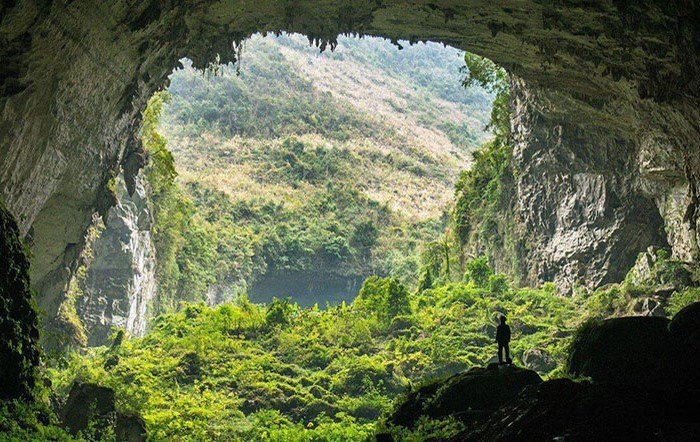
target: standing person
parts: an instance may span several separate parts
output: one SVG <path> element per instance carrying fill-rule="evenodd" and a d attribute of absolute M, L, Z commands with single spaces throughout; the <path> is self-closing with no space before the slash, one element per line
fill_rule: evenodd
<path fill-rule="evenodd" d="M 500 324 L 497 328 L 496 339 L 498 346 L 498 354 L 499 364 L 503 364 L 503 350 L 505 350 L 506 363 L 511 364 L 512 360 L 509 355 L 509 345 L 511 334 L 510 327 L 506 323 L 506 317 L 501 315 L 500 320 Z"/>

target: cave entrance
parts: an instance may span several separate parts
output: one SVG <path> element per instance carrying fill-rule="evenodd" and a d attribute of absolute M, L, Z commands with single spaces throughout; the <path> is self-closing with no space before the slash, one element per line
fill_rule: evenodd
<path fill-rule="evenodd" d="M 438 41 L 488 57 L 517 77 L 517 95 L 521 117 L 517 122 L 519 188 L 527 193 L 518 207 L 519 228 L 533 238 L 518 270 L 529 285 L 548 279 L 569 287 L 581 279 L 596 285 L 617 280 L 638 253 L 650 244 L 665 244 L 663 225 L 669 226 L 668 241 L 677 255 L 697 250 L 697 210 L 686 221 L 684 191 L 698 182 L 699 150 L 687 148 L 697 139 L 698 51 L 697 11 L 691 3 L 670 2 L 662 8 L 647 3 L 571 4 L 528 2 L 516 7 L 484 2 L 309 2 L 224 2 L 213 0 L 168 7 L 151 0 L 127 6 L 79 1 L 42 7 L 28 1 L 16 1 L 1 8 L 2 58 L 10 68 L 2 79 L 0 150 L 0 190 L 5 205 L 18 222 L 20 234 L 32 244 L 31 278 L 40 308 L 54 319 L 65 296 L 66 285 L 77 267 L 85 233 L 95 209 L 103 211 L 109 206 L 108 183 L 120 164 L 131 173 L 140 165 L 134 135 L 147 100 L 160 87 L 178 58 L 191 53 L 197 66 L 204 66 L 218 54 L 231 58 L 231 40 L 239 41 L 256 32 L 294 31 L 304 33 L 324 45 L 333 45 L 339 34 L 350 32 L 399 39 Z M 586 208 L 599 207 L 599 218 L 591 225 L 564 204 Z M 587 188 L 600 190 L 595 199 L 575 200 L 567 197 Z M 648 16 L 680 24 L 671 30 L 652 24 Z M 623 60 L 620 54 L 636 54 Z"/>
<path fill-rule="evenodd" d="M 488 126 L 494 95 L 478 86 L 464 87 L 465 52 L 438 44 L 398 42 L 404 49 L 384 39 L 341 37 L 335 50 L 320 51 L 299 33 L 264 37 L 258 34 L 243 43 L 238 64 L 215 64 L 204 71 L 193 68 L 188 58 L 171 74 L 168 88 L 151 98 L 141 135 L 151 160 L 137 181 L 137 195 L 130 196 L 122 189 L 119 206 L 111 210 L 103 240 L 97 240 L 94 261 L 102 263 L 102 252 L 114 259 L 114 250 L 127 251 L 126 259 L 88 269 L 85 284 L 86 298 L 78 308 L 97 317 L 95 301 L 108 297 L 123 298 L 125 313 L 111 312 L 114 317 L 135 317 L 130 310 L 147 302 L 157 312 L 175 308 L 180 301 L 220 304 L 246 293 L 251 302 L 268 303 L 274 298 L 290 298 L 304 307 L 334 305 L 354 300 L 364 279 L 372 275 L 393 276 L 411 288 L 416 285 L 421 269 L 427 265 L 430 244 L 444 238 L 458 174 L 469 167 L 473 151 L 493 137 Z M 135 235 L 122 218 L 153 217 Z M 114 291 L 115 274 L 123 274 L 127 294 Z M 144 330 L 144 320 L 127 323 L 127 328 L 138 324 L 137 335 Z"/>

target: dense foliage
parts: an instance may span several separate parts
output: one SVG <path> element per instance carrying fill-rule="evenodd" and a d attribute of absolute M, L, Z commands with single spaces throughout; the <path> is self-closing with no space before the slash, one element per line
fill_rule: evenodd
<path fill-rule="evenodd" d="M 390 432 L 399 440 L 425 440 L 433 436 L 447 437 L 463 429 L 455 420 L 421 420 L 413 430 L 383 425 L 382 417 L 404 393 L 436 379 L 494 360 L 496 350 L 494 341 L 498 316 L 507 315 L 513 332 L 511 351 L 516 364 L 528 367 L 549 378 L 561 375 L 572 332 L 589 318 L 645 313 L 634 310 L 639 300 L 666 291 L 664 304 L 674 311 L 698 299 L 700 271 L 670 258 L 660 250 L 647 272 L 634 268 L 622 283 L 590 293 L 580 291 L 573 297 L 560 297 L 551 283 L 536 289 L 516 287 L 490 268 L 483 256 L 467 263 L 463 282 L 447 283 L 432 279 L 424 270 L 419 289 L 411 291 L 394 278 L 367 278 L 354 302 L 322 310 L 301 307 L 286 300 L 275 300 L 267 305 L 251 304 L 245 297 L 213 308 L 200 304 L 183 304 L 179 312 L 159 316 L 145 338 L 125 340 L 117 333 L 114 345 L 75 352 L 52 362 L 48 373 L 53 385 L 50 400 L 46 389 L 36 405 L 7 402 L 0 410 L 0 440 L 70 440 L 45 404 L 64 398 L 74 379 L 95 382 L 115 389 L 118 409 L 144 416 L 152 440 L 245 440 L 292 441 L 363 440 L 379 429 Z M 93 440 L 89 433 L 78 436 L 78 440 Z"/>
<path fill-rule="evenodd" d="M 120 409 L 138 413 L 145 419 L 154 440 L 343 440 L 361 440 L 372 433 L 377 419 L 391 408 L 392 401 L 400 391 L 424 379 L 447 375 L 489 361 L 495 354 L 494 340 L 497 316 L 509 314 L 514 338 L 512 353 L 520 364 L 527 352 L 537 351 L 541 362 L 535 367 L 545 374 L 554 370 L 565 358 L 565 340 L 580 319 L 575 300 L 558 297 L 550 286 L 539 289 L 518 289 L 506 284 L 497 295 L 473 282 L 442 285 L 411 294 L 397 279 L 372 277 L 366 280 L 355 302 L 323 310 L 302 308 L 280 299 L 266 306 L 250 304 L 245 298 L 213 308 L 191 303 L 178 312 L 157 317 L 151 332 L 143 338 L 124 341 L 119 347 L 91 349 L 86 356 L 75 354 L 51 372 L 56 389 L 65 393 L 75 377 L 115 388 Z"/>

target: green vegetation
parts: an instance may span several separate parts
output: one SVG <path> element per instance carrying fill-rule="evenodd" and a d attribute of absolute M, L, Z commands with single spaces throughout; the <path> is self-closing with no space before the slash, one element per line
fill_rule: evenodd
<path fill-rule="evenodd" d="M 477 84 L 494 94 L 494 100 L 489 125 L 494 137 L 474 152 L 471 168 L 462 172 L 455 186 L 455 197 L 452 215 L 456 244 L 462 256 L 485 255 L 495 267 L 512 275 L 522 275 L 519 258 L 523 253 L 522 235 L 517 234 L 512 212 L 513 198 L 515 194 L 515 173 L 512 163 L 512 146 L 510 130 L 510 115 L 511 111 L 510 90 L 506 72 L 490 60 L 466 53 L 464 71 L 466 75 L 462 83 L 466 86 Z"/>
<path fill-rule="evenodd" d="M 440 234 L 446 225 L 450 191 L 456 179 L 455 171 L 467 166 L 469 151 L 485 139 L 490 97 L 481 87 L 460 88 L 460 52 L 421 44 L 398 53 L 389 43 L 376 39 L 344 39 L 334 53 L 317 54 L 299 35 L 274 38 L 255 37 L 248 42 L 239 68 L 218 65 L 215 73 L 201 73 L 188 65 L 172 74 L 169 91 L 154 96 L 144 116 L 142 138 L 152 160 L 147 175 L 153 191 L 159 290 L 156 312 L 176 309 L 178 301 L 225 300 L 267 284 L 277 296 L 295 295 L 304 305 L 325 304 L 329 298 L 351 300 L 357 290 L 347 289 L 370 275 L 393 276 L 411 285 L 423 264 L 422 247 Z M 344 294 L 339 297 L 310 286 L 315 281 L 338 280 Z M 419 63 L 423 69 L 407 69 Z M 284 292 L 291 284 L 296 292 Z"/>
<path fill-rule="evenodd" d="M 512 353 L 518 362 L 528 350 L 537 349 L 556 362 L 542 371 L 544 375 L 564 362 L 566 339 L 581 319 L 575 300 L 558 297 L 550 286 L 542 289 L 517 289 L 506 283 L 499 295 L 472 282 L 441 285 L 412 294 L 396 278 L 367 278 L 355 302 L 323 310 L 301 308 L 285 300 L 276 300 L 267 306 L 251 304 L 244 298 L 212 308 L 199 304 L 187 304 L 179 312 L 158 316 L 146 338 L 126 340 L 119 346 L 90 349 L 86 355 L 73 354 L 50 373 L 57 392 L 65 393 L 75 378 L 113 387 L 121 410 L 138 413 L 145 419 L 154 440 L 215 440 L 225 438 L 237 440 L 362 440 L 372 433 L 379 416 L 391 409 L 392 401 L 400 391 L 425 379 L 448 375 L 475 365 L 483 365 L 493 357 L 496 319 L 502 313 L 510 315 L 514 339 Z M 421 431 L 437 431 L 444 423 L 427 422 Z M 107 358 L 118 363 L 105 364 Z"/>
<path fill-rule="evenodd" d="M 672 316 L 688 304 L 700 301 L 700 270 L 687 263 L 676 260 L 670 258 L 665 250 L 658 250 L 655 254 L 641 253 L 638 262 L 653 261 L 646 272 L 641 272 L 634 268 L 628 273 L 624 281 L 596 290 L 589 294 L 582 293 L 588 300 L 587 316 L 594 318 L 605 318 L 615 316 L 622 316 L 640 314 L 644 308 L 644 302 L 665 307 L 664 311 L 668 316 Z"/>
<path fill-rule="evenodd" d="M 16 442 L 31 441 L 74 441 L 79 439 L 72 437 L 58 425 L 58 421 L 55 415 L 44 402 L 33 403 L 17 400 L 0 402 L 0 440 Z"/>
<path fill-rule="evenodd" d="M 53 361 L 47 373 L 53 384 L 52 398 L 64 397 L 74 380 L 94 382 L 115 389 L 118 410 L 142 415 L 152 440 L 226 440 L 297 441 L 364 440 L 378 429 L 391 431 L 399 440 L 425 440 L 429 437 L 454 435 L 462 426 L 451 420 L 422 420 L 414 429 L 388 428 L 381 423 L 403 392 L 492 360 L 495 354 L 495 332 L 499 315 L 507 315 L 514 335 L 510 350 L 516 363 L 536 370 L 545 377 L 562 376 L 570 340 L 576 329 L 600 312 L 600 299 L 612 293 L 608 289 L 572 297 L 560 297 L 551 283 L 537 289 L 516 287 L 486 264 L 484 256 L 467 263 L 463 282 L 447 283 L 421 277 L 421 288 L 412 292 L 395 278 L 367 278 L 354 302 L 324 309 L 300 307 L 286 300 L 275 300 L 267 305 L 251 304 L 245 297 L 213 308 L 200 304 L 183 304 L 178 312 L 161 315 L 154 320 L 152 330 L 144 338 L 123 340 L 123 333 L 116 333 L 112 346 L 76 351 Z M 55 418 L 42 404 L 50 400 L 46 390 L 36 407 L 10 403 L 0 410 L 0 441 L 4 434 L 17 435 L 22 440 L 70 440 L 55 425 Z M 645 284 L 651 293 L 660 286 L 652 281 L 680 264 L 661 255 Z M 691 286 L 680 288 L 669 298 L 680 307 L 688 292 L 697 294 L 698 281 L 691 276 Z M 636 277 L 632 271 L 621 287 Z"/>

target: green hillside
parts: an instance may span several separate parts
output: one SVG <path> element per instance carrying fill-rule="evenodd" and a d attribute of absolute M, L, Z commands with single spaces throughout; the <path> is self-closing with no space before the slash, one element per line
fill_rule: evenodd
<path fill-rule="evenodd" d="M 217 66 L 206 73 L 192 69 L 187 61 L 172 76 L 159 128 L 175 158 L 182 201 L 187 201 L 192 219 L 182 238 L 161 241 L 159 264 L 167 298 L 197 300 L 205 293 L 212 304 L 228 299 L 246 290 L 254 301 L 269 301 L 272 296 L 292 296 L 303 305 L 351 300 L 365 276 L 393 274 L 409 284 L 415 282 L 423 246 L 441 235 L 446 225 L 448 208 L 458 173 L 469 165 L 471 151 L 489 137 L 484 130 L 490 114 L 492 97 L 481 88 L 462 88 L 463 52 L 433 44 L 419 44 L 400 51 L 381 39 L 341 39 L 335 52 L 320 52 L 299 35 L 275 37 L 255 36 L 245 44 L 239 66 Z M 207 248 L 208 254 L 193 253 Z"/>

